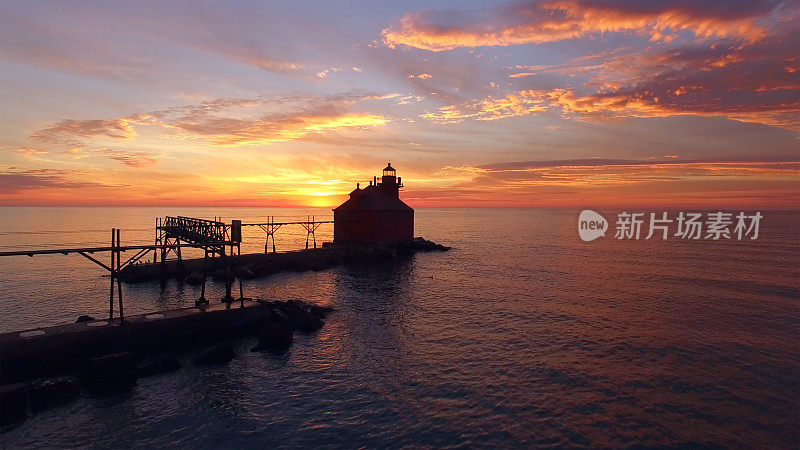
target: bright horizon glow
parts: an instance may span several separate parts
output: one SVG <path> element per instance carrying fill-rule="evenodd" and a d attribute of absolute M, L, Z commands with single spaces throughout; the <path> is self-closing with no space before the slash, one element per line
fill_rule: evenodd
<path fill-rule="evenodd" d="M 652 1 L 639 8 L 634 3 L 571 0 L 497 3 L 461 2 L 361 4 L 351 9 L 320 1 L 267 5 L 257 2 L 179 3 L 124 3 L 70 2 L 69 8 L 52 8 L 49 3 L 11 1 L 4 4 L 0 28 L 0 205 L 81 206 L 264 206 L 336 207 L 359 182 L 365 186 L 390 160 L 405 184 L 400 197 L 412 207 L 681 208 L 797 209 L 800 204 L 800 66 L 795 44 L 800 38 L 800 6 L 791 1 L 702 4 L 692 1 Z"/>

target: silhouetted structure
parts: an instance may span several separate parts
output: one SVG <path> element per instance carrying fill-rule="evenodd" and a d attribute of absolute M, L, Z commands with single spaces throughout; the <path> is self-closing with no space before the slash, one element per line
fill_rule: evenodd
<path fill-rule="evenodd" d="M 395 169 L 389 163 L 384 170 L 379 183 L 376 176 L 363 190 L 358 183 L 355 190 L 350 193 L 350 199 L 334 209 L 334 244 L 363 243 L 373 243 L 407 241 L 412 241 L 414 233 L 414 210 L 399 199 L 399 189 L 403 187 L 401 178 L 397 178 Z"/>

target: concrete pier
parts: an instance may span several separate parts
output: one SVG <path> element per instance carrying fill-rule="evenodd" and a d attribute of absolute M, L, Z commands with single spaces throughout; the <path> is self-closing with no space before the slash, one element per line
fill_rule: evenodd
<path fill-rule="evenodd" d="M 355 263 L 366 263 L 411 257 L 417 252 L 446 251 L 451 248 L 420 238 L 407 242 L 379 244 L 333 246 L 289 252 L 258 254 L 246 254 L 221 258 L 171 260 L 154 264 L 141 264 L 128 266 L 118 274 L 119 278 L 125 282 L 135 282 L 148 281 L 161 278 L 174 278 L 183 279 L 195 272 L 213 276 L 214 272 L 229 267 L 234 268 L 236 276 L 242 278 L 257 278 L 284 271 L 299 272 L 310 270 L 321 270 L 342 264 Z"/>
<path fill-rule="evenodd" d="M 188 308 L 130 316 L 121 324 L 119 319 L 91 321 L 4 333 L 0 335 L 0 385 L 63 373 L 77 368 L 89 358 L 120 352 L 133 352 L 140 355 L 184 348 L 188 346 L 254 333 L 263 326 L 271 304 L 245 300 L 242 308 L 238 300 L 231 305 L 216 304 L 203 308 Z"/>

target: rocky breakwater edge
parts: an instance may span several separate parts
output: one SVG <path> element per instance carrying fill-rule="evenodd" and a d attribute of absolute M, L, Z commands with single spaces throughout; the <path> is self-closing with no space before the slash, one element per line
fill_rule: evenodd
<path fill-rule="evenodd" d="M 259 305 L 251 308 L 260 308 L 259 320 L 236 329 L 225 335 L 216 334 L 210 339 L 194 339 L 194 345 L 186 343 L 192 340 L 160 346 L 161 351 L 153 351 L 149 342 L 143 342 L 134 323 L 117 327 L 127 345 L 112 353 L 99 354 L 89 351 L 82 357 L 73 357 L 74 365 L 58 372 L 49 371 L 48 376 L 38 376 L 0 386 L 0 432 L 7 431 L 37 413 L 72 401 L 82 396 L 104 396 L 133 389 L 138 379 L 181 370 L 193 370 L 192 367 L 225 365 L 238 356 L 231 339 L 254 336 L 257 340 L 251 351 L 273 354 L 281 354 L 288 351 L 293 343 L 295 333 L 312 334 L 321 329 L 327 316 L 334 310 L 330 307 L 316 305 L 298 300 L 282 301 L 258 301 Z M 90 318 L 78 323 L 92 322 Z"/>

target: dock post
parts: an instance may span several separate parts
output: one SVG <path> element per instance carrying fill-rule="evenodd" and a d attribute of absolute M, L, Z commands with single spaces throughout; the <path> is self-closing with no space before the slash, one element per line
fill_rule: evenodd
<path fill-rule="evenodd" d="M 206 270 L 207 264 L 208 254 L 206 251 L 203 261 L 201 269 L 202 276 L 203 278 L 201 288 L 201 294 L 199 299 L 195 303 L 195 307 L 199 307 L 204 304 L 208 306 L 208 302 L 205 297 L 206 283 Z"/>
<path fill-rule="evenodd" d="M 117 280 L 119 311 L 120 322 L 123 323 L 124 321 L 123 296 L 122 298 L 122 285 L 120 281 L 121 280 Z M 121 246 L 120 231 L 118 228 L 116 231 L 117 256 L 117 261 L 116 271 L 118 274 L 121 270 L 121 252 L 118 248 Z"/>
<path fill-rule="evenodd" d="M 239 296 L 240 304 L 240 308 L 243 308 L 244 306 L 243 302 L 244 302 L 243 290 L 242 279 L 243 278 L 239 277 L 239 288 L 240 298 Z"/>
<path fill-rule="evenodd" d="M 159 242 L 158 234 L 159 232 L 159 219 L 161 218 L 156 217 L 155 220 L 155 232 L 154 245 L 157 246 Z M 154 253 L 153 260 L 153 264 L 157 264 L 158 254 L 158 250 L 154 248 L 153 253 Z"/>
<path fill-rule="evenodd" d="M 109 319 L 113 319 L 114 297 L 115 263 L 114 265 L 115 251 L 114 253 L 115 243 L 116 229 L 112 228 L 111 233 L 111 249 L 110 276 L 110 285 L 109 308 Z"/>

